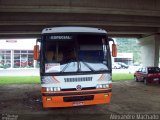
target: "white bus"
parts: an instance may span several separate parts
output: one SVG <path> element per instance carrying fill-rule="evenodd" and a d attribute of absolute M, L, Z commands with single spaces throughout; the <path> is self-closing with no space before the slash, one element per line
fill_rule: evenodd
<path fill-rule="evenodd" d="M 37 42 L 41 42 L 39 51 L 39 45 L 34 45 L 34 59 L 40 61 L 40 70 L 41 82 L 42 90 L 41 88 L 43 106 L 44 108 L 55 107 L 65 107 L 86 105 L 99 104 L 109 103 L 110 102 L 112 86 L 112 73 L 111 54 L 109 44 L 110 41 L 113 41 L 112 48 L 112 54 L 115 58 L 117 50 L 113 40 L 107 37 L 107 33 L 105 30 L 97 28 L 85 27 L 55 27 L 51 28 L 47 28 L 43 29 L 41 39 L 37 40 Z"/>

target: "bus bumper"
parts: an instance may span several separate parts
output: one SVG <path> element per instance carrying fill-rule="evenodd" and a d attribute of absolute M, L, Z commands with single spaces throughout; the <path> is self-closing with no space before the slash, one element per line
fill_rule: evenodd
<path fill-rule="evenodd" d="M 59 92 L 53 92 L 47 93 L 49 92 L 42 93 L 42 98 L 43 106 L 44 108 L 59 107 L 67 107 L 80 106 L 87 105 L 102 104 L 109 103 L 111 98 L 111 89 L 107 89 L 99 90 L 96 89 L 95 91 L 81 91 Z"/>

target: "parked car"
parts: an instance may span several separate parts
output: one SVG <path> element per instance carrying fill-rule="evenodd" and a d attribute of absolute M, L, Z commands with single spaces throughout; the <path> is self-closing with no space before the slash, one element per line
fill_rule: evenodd
<path fill-rule="evenodd" d="M 158 67 L 141 67 L 143 68 L 139 68 L 139 70 L 134 73 L 134 77 L 135 81 L 139 82 L 140 81 L 144 82 L 145 84 L 152 83 L 160 83 L 160 68 Z"/>
<path fill-rule="evenodd" d="M 122 67 L 120 68 L 128 69 L 129 66 L 126 64 L 122 62 L 118 62 L 118 64 Z"/>
<path fill-rule="evenodd" d="M 112 69 L 120 69 L 121 67 L 122 66 L 116 63 L 113 63 L 112 65 Z"/>

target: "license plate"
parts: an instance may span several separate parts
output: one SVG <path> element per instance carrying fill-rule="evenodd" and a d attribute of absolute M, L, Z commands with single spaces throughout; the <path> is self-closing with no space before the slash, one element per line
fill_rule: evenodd
<path fill-rule="evenodd" d="M 154 78 L 154 81 L 158 81 L 160 79 L 158 78 Z"/>
<path fill-rule="evenodd" d="M 83 101 L 79 101 L 77 102 L 73 102 L 73 106 L 83 106 L 84 104 L 84 102 Z"/>

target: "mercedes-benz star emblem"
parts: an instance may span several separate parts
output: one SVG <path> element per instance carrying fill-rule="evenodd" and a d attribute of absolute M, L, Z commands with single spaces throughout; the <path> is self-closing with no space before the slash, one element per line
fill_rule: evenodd
<path fill-rule="evenodd" d="M 81 90 L 82 89 L 81 85 L 77 85 L 76 88 L 77 90 Z"/>

